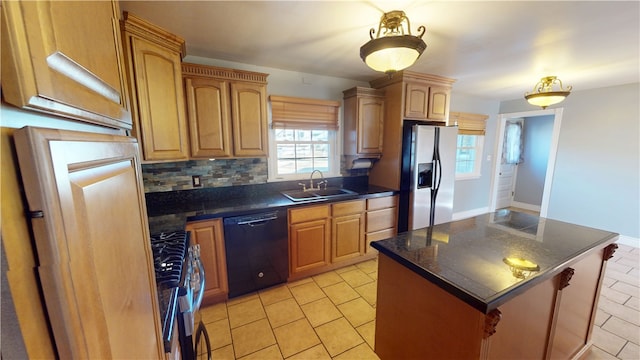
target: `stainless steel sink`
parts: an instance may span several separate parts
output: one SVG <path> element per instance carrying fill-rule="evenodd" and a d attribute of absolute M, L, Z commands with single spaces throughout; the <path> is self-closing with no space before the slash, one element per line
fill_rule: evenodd
<path fill-rule="evenodd" d="M 350 190 L 339 188 L 326 188 L 328 189 L 312 190 L 307 191 L 297 190 L 284 191 L 280 193 L 294 202 L 309 201 L 320 201 L 338 197 L 347 196 L 358 194 L 355 192 Z"/>

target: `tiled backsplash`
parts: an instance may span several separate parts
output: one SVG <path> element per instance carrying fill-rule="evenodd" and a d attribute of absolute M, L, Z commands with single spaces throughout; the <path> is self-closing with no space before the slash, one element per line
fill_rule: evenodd
<path fill-rule="evenodd" d="M 267 183 L 267 158 L 249 158 L 248 159 L 202 160 L 193 160 L 181 162 L 142 164 L 145 193 L 192 189 L 192 175 L 200 175 L 202 188 L 217 187 L 223 187 L 252 184 Z"/>
<path fill-rule="evenodd" d="M 192 176 L 199 175 L 202 186 L 198 188 L 228 187 L 233 186 L 267 183 L 268 175 L 267 158 L 248 158 L 245 159 L 192 160 L 188 161 L 146 164 L 142 165 L 145 193 L 193 189 Z M 345 163 L 343 158 L 341 164 L 341 173 L 343 177 L 362 176 L 368 175 L 368 169 L 357 169 L 351 170 L 345 169 Z"/>

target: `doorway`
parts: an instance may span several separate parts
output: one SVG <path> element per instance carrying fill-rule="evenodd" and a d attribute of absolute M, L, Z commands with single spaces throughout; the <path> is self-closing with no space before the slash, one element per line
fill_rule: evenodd
<path fill-rule="evenodd" d="M 553 115 L 553 127 L 550 144 L 549 155 L 544 181 L 544 185 L 540 210 L 540 217 L 547 217 L 550 194 L 557 151 L 563 108 L 556 109 L 538 110 L 524 112 L 499 114 L 498 120 L 497 139 L 494 153 L 496 161 L 494 163 L 493 170 L 489 212 L 494 212 L 498 209 L 504 207 L 505 202 L 504 197 L 505 197 L 504 188 L 510 185 L 505 185 L 505 178 L 501 176 L 504 167 L 501 160 L 502 156 L 502 149 L 504 145 L 504 136 L 507 120 L 519 118 L 534 118 L 538 116 L 546 116 Z M 512 180 L 515 181 L 515 175 Z"/>

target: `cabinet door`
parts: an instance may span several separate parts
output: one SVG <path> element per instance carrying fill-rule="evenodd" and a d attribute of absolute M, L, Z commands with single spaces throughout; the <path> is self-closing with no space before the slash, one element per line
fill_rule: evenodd
<path fill-rule="evenodd" d="M 444 121 L 448 119 L 449 108 L 450 90 L 446 88 L 440 87 L 435 87 L 431 86 L 429 90 L 429 102 L 427 118 L 431 120 L 440 120 Z"/>
<path fill-rule="evenodd" d="M 209 304 L 226 299 L 228 292 L 228 285 L 226 267 L 226 262 L 223 233 L 222 220 L 220 219 L 193 222 L 187 223 L 186 230 L 191 232 L 191 239 L 192 243 L 200 245 L 200 254 L 205 272 L 205 291 L 203 300 L 203 304 Z"/>
<path fill-rule="evenodd" d="M 357 151 L 359 155 L 378 155 L 382 154 L 383 138 L 384 100 L 381 98 L 369 98 L 366 97 L 358 99 L 358 137 L 357 141 L 358 147 Z"/>
<path fill-rule="evenodd" d="M 38 272 L 59 358 L 64 359 L 99 359 L 114 358 L 159 359 L 164 357 L 164 350 L 153 261 L 137 143 L 133 138 L 27 127 L 16 131 L 14 137 L 30 213 L 39 215 L 31 220 L 38 258 Z"/>
<path fill-rule="evenodd" d="M 361 213 L 357 214 L 344 216 L 333 218 L 332 223 L 332 233 L 331 235 L 332 241 L 331 262 L 337 262 L 359 256 L 363 254 L 364 240 L 364 215 Z"/>
<path fill-rule="evenodd" d="M 140 38 L 132 36 L 130 40 L 132 68 L 137 100 L 137 115 L 140 127 L 138 137 L 142 141 L 144 160 L 187 160 L 188 154 L 187 129 L 183 89 L 182 91 L 181 60 L 179 54 Z"/>
<path fill-rule="evenodd" d="M 290 225 L 289 231 L 290 251 L 290 273 L 294 274 L 308 270 L 329 265 L 330 261 L 329 242 L 329 219 L 323 219 Z"/>
<path fill-rule="evenodd" d="M 186 96 L 188 118 L 190 134 L 191 156 L 197 158 L 230 157 L 232 153 L 230 127 L 229 86 L 228 81 L 203 78 L 191 78 L 187 77 L 184 79 Z"/>
<path fill-rule="evenodd" d="M 404 111 L 405 118 L 418 119 L 424 120 L 428 119 L 429 109 L 428 111 L 429 90 L 429 86 L 425 84 L 407 82 L 406 84 L 405 99 L 405 113 Z"/>
<path fill-rule="evenodd" d="M 267 137 L 266 91 L 266 85 L 238 82 L 231 82 L 231 91 L 232 126 L 234 145 L 234 155 L 238 157 L 266 157 L 268 152 Z"/>
<path fill-rule="evenodd" d="M 47 112 L 87 122 L 113 127 L 132 129 L 118 21 L 120 16 L 118 3 L 114 1 L 2 1 L 2 95 L 4 100 L 16 106 Z"/>

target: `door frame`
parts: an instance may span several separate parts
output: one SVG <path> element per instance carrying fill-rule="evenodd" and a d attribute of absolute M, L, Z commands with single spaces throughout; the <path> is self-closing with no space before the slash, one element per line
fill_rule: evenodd
<path fill-rule="evenodd" d="M 489 212 L 496 212 L 496 202 L 498 181 L 497 181 L 500 169 L 499 165 L 501 160 L 502 149 L 504 142 L 504 133 L 507 119 L 520 117 L 525 118 L 540 116 L 554 115 L 554 120 L 548 161 L 546 173 L 540 212 L 540 217 L 547 217 L 549 202 L 557 152 L 563 111 L 563 108 L 550 109 L 529 111 L 510 113 L 498 114 L 498 127 L 496 133 L 497 138 L 495 142 L 494 155 L 495 153 L 495 160 L 493 166 L 490 197 Z"/>

